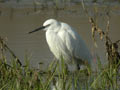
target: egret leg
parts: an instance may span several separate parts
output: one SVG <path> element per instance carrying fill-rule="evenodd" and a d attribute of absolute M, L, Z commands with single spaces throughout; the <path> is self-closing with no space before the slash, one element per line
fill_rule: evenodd
<path fill-rule="evenodd" d="M 77 70 L 80 70 L 80 66 L 81 65 L 77 64 Z"/>

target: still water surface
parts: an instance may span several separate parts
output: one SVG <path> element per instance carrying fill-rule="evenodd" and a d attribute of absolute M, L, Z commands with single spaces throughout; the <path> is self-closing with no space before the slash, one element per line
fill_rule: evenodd
<path fill-rule="evenodd" d="M 98 38 L 97 40 L 98 44 L 98 48 L 95 48 L 92 40 L 91 31 L 91 26 L 88 20 L 88 18 L 85 14 L 82 8 L 83 7 L 78 5 L 74 5 L 70 7 L 69 7 L 65 10 L 56 11 L 52 9 L 39 10 L 34 11 L 34 8 L 7 8 L 1 7 L 0 9 L 1 13 L 0 20 L 0 35 L 5 38 L 6 36 L 8 45 L 15 53 L 20 59 L 23 64 L 24 62 L 25 55 L 29 55 L 28 56 L 31 62 L 31 66 L 34 67 L 38 67 L 38 63 L 41 62 L 42 62 L 45 64 L 40 66 L 41 69 L 45 69 L 49 62 L 53 60 L 53 56 L 49 49 L 45 39 L 45 32 L 43 31 L 39 32 L 29 35 L 28 32 L 37 28 L 42 25 L 44 21 L 50 18 L 54 18 L 56 19 L 67 23 L 76 29 L 76 30 L 81 36 L 85 41 L 92 54 L 97 55 L 101 58 L 102 63 L 106 62 L 105 57 L 105 53 L 104 49 L 103 44 Z M 111 6 L 110 8 L 109 6 L 110 16 L 110 36 L 113 41 L 120 39 L 120 17 L 119 10 L 120 12 L 120 7 L 116 6 Z M 105 29 L 106 21 L 105 17 L 104 16 L 106 12 L 106 8 L 107 10 L 109 9 L 103 6 L 103 7 L 98 6 L 98 20 L 99 26 L 103 29 Z M 93 7 L 89 6 L 90 14 L 91 16 L 95 15 L 93 13 Z"/>

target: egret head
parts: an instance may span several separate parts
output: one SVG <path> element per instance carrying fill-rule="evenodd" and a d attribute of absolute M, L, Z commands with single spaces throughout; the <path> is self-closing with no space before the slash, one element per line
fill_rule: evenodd
<path fill-rule="evenodd" d="M 44 25 L 30 32 L 29 33 L 29 34 L 40 30 L 45 30 L 43 31 L 51 30 L 55 30 L 53 29 L 59 25 L 59 22 L 57 20 L 53 19 L 49 19 L 47 20 L 42 24 Z"/>

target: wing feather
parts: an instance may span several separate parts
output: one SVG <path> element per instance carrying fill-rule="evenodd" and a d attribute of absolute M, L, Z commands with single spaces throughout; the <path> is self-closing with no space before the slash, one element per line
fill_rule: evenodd
<path fill-rule="evenodd" d="M 65 23 L 61 23 L 62 26 L 60 31 L 59 34 L 59 35 L 61 39 L 65 44 L 65 45 L 69 52 L 71 56 L 77 58 L 77 59 L 86 60 L 90 63 L 91 57 L 91 55 L 85 43 L 78 33 L 74 31 L 74 29 L 69 26 L 69 25 Z M 66 53 L 68 53 L 67 51 Z"/>

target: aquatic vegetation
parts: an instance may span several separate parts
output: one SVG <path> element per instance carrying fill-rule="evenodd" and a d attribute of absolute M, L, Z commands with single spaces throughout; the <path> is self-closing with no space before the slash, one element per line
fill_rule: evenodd
<path fill-rule="evenodd" d="M 108 39 L 106 39 L 106 37 L 109 38 L 106 34 L 106 32 L 104 32 L 100 29 L 98 27 L 95 23 L 93 18 L 90 18 L 91 21 L 90 22 L 92 25 L 92 35 L 95 42 L 96 44 L 95 36 L 95 32 L 98 33 L 99 33 L 100 39 L 101 39 L 105 42 L 106 52 L 107 53 L 109 53 L 108 58 L 108 65 L 104 66 L 101 63 L 99 59 L 100 58 L 97 58 L 98 62 L 97 65 L 98 67 L 96 71 L 92 71 L 92 70 L 88 72 L 89 69 L 80 70 L 73 73 L 69 72 L 66 67 L 64 63 L 64 59 L 62 57 L 61 60 L 61 64 L 60 64 L 57 62 L 53 62 L 51 63 L 46 71 L 42 71 L 38 69 L 32 68 L 30 68 L 29 64 L 29 60 L 27 56 L 25 59 L 25 65 L 23 66 L 22 64 L 15 54 L 9 47 L 6 43 L 4 39 L 0 37 L 0 81 L 0 89 L 3 90 L 17 90 L 15 89 L 24 90 L 24 89 L 31 90 L 49 90 L 53 89 L 60 90 L 102 90 L 119 90 L 120 83 L 119 76 L 120 78 L 119 67 L 120 63 L 119 54 L 118 56 L 119 50 L 114 46 L 111 45 L 116 44 L 119 42 L 119 41 L 112 43 L 112 41 Z M 9 52 L 12 57 L 11 61 L 11 65 L 7 63 L 6 53 L 7 53 Z M 119 47 L 119 45 L 116 46 Z M 104 40 L 102 39 L 105 38 Z M 61 65 L 61 69 L 60 67 Z"/>
<path fill-rule="evenodd" d="M 19 59 L 15 54 L 9 47 L 6 42 L 6 40 L 1 37 L 0 38 L 0 90 L 25 90 L 23 89 L 30 90 L 51 90 L 51 88 L 58 88 L 62 90 L 71 90 L 73 87 L 74 89 L 73 90 L 119 90 L 120 88 L 120 73 L 119 69 L 120 61 L 119 44 L 120 40 L 116 40 L 115 42 L 112 41 L 109 35 L 110 22 L 109 17 L 109 12 L 106 13 L 107 22 L 106 26 L 106 30 L 102 30 L 98 24 L 97 23 L 94 17 L 91 17 L 88 13 L 88 11 L 83 2 L 83 8 L 85 11 L 91 26 L 92 37 L 96 46 L 97 46 L 97 40 L 96 36 L 98 36 L 101 41 L 104 42 L 104 46 L 106 51 L 107 56 L 108 64 L 104 66 L 101 63 L 100 58 L 97 58 L 97 67 L 96 71 L 89 71 L 90 73 L 87 71 L 91 69 L 88 69 L 80 70 L 73 73 L 69 72 L 65 66 L 63 57 L 61 59 L 62 63 L 60 64 L 57 62 L 51 62 L 51 63 L 46 71 L 42 71 L 38 69 L 32 68 L 30 68 L 29 62 L 29 56 L 26 56 L 24 62 L 25 60 L 25 65 L 22 65 L 22 64 Z M 7 63 L 8 59 L 6 55 L 6 53 L 10 53 L 10 54 L 12 58 L 11 59 L 9 58 L 10 63 L 9 64 Z M 62 66 L 61 71 L 60 69 L 60 65 Z M 59 83 L 61 84 L 56 84 Z"/>

